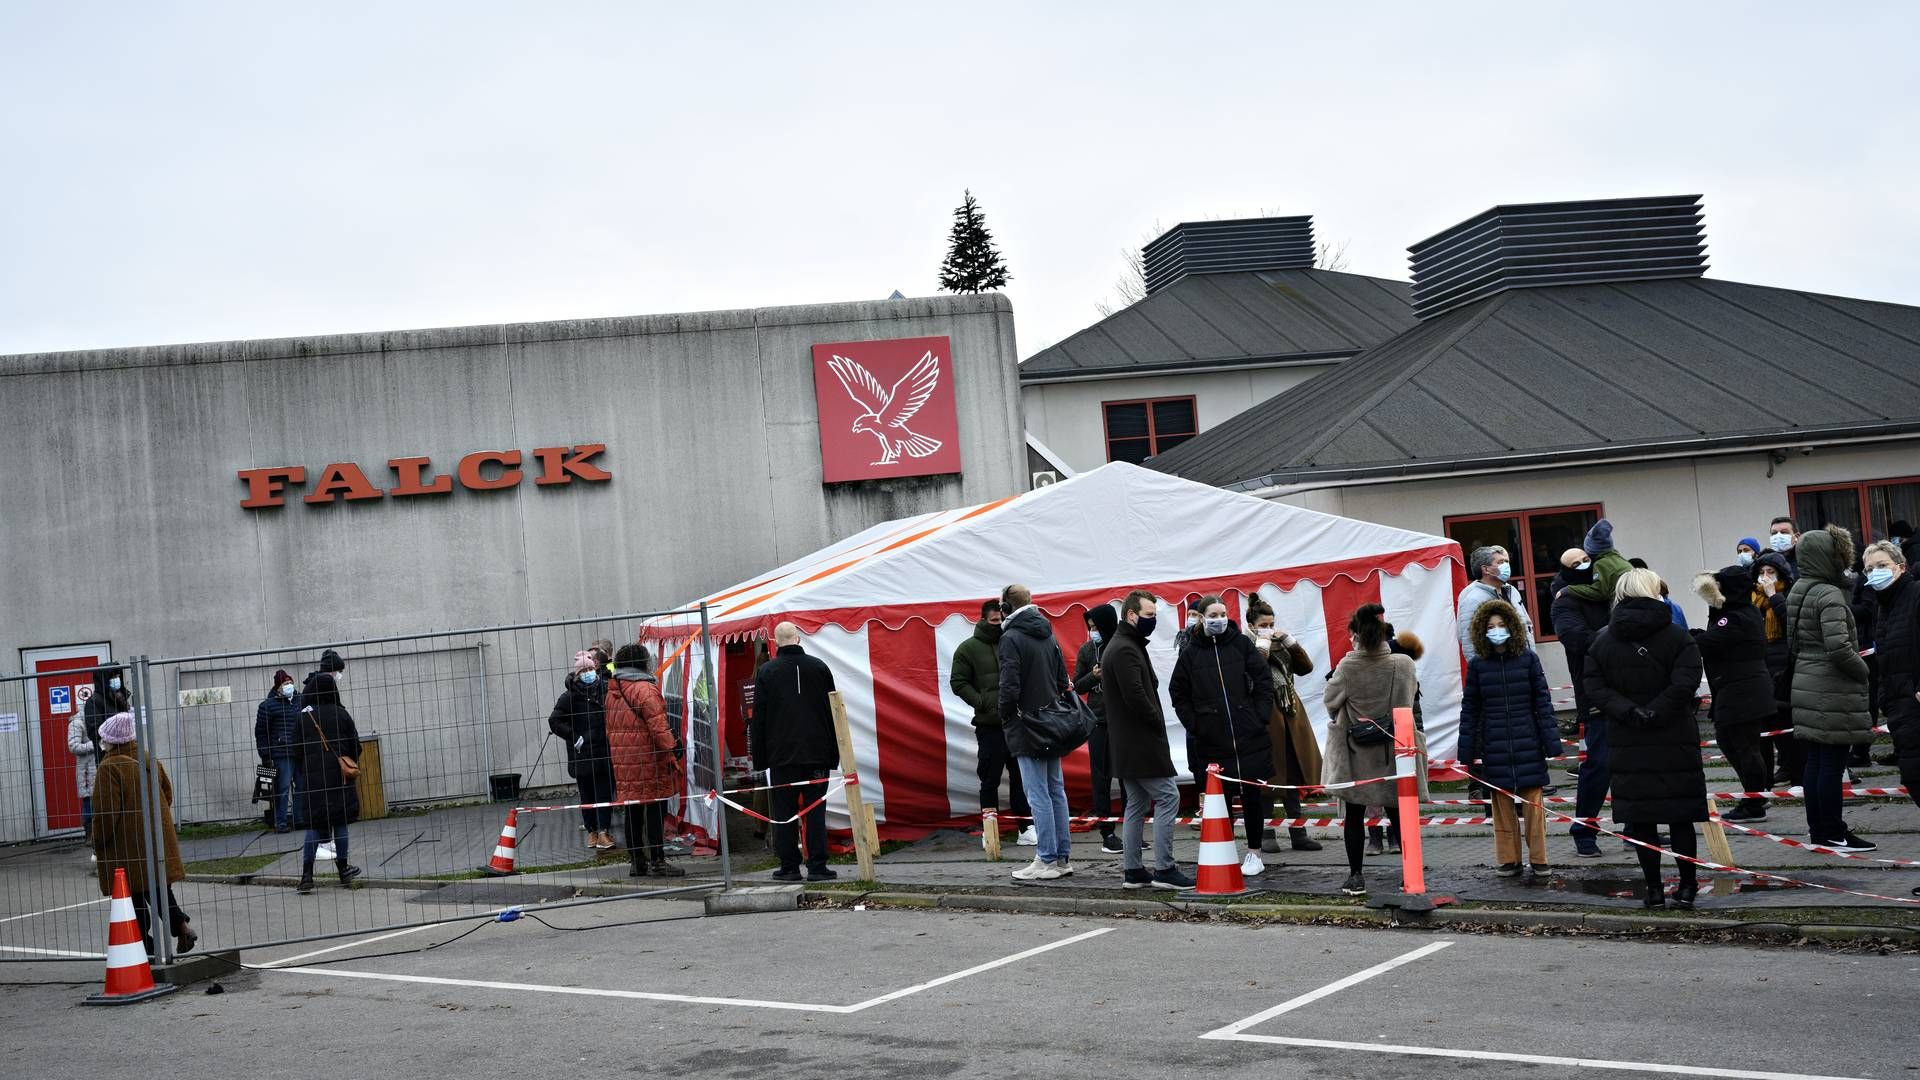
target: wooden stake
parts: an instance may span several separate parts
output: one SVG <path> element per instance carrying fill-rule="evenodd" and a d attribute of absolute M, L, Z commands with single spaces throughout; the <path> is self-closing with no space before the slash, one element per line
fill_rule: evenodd
<path fill-rule="evenodd" d="M 866 807 L 860 785 L 852 782 L 843 788 L 849 812 L 850 826 L 855 849 L 859 881 L 874 881 L 874 857 L 877 846 L 877 828 L 871 811 Z M 843 775 L 858 777 L 858 773 L 846 710 L 842 696 L 837 690 L 829 693 L 830 704 Z"/>
<path fill-rule="evenodd" d="M 1720 811 L 1716 800 L 1709 796 L 1707 801 L 1710 816 L 1703 829 L 1709 854 L 1712 860 L 1726 866 L 1736 865 L 1724 828 L 1718 819 Z M 1720 872 L 1715 875 L 1712 887 L 1712 894 L 1718 896 L 1729 895 L 1736 891 L 1737 882 L 1734 874 Z"/>
<path fill-rule="evenodd" d="M 988 809 L 983 812 L 982 820 L 984 848 L 988 860 L 996 862 L 1002 860 L 1000 828 L 996 809 Z"/>

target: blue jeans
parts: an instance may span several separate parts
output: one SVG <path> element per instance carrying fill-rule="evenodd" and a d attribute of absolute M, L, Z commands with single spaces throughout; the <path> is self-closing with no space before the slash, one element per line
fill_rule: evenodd
<path fill-rule="evenodd" d="M 1842 783 L 1851 746 L 1846 744 L 1833 745 L 1808 742 L 1803 744 L 1805 760 L 1803 776 L 1804 805 L 1811 840 L 1816 843 L 1830 843 L 1843 839 L 1847 833 L 1842 814 Z"/>
<path fill-rule="evenodd" d="M 322 825 L 311 827 L 306 832 L 302 850 L 303 860 L 303 876 L 310 876 L 312 867 L 316 859 L 317 848 L 324 841 L 331 841 L 335 851 L 335 868 L 343 868 L 348 865 L 349 849 L 348 825 L 344 824 L 334 825 Z"/>
<path fill-rule="evenodd" d="M 1038 842 L 1038 856 L 1042 861 L 1050 863 L 1069 859 L 1071 854 L 1070 823 L 1061 759 L 1047 759 L 1015 757 L 1031 809 Z"/>
<path fill-rule="evenodd" d="M 274 800 L 274 824 L 276 828 L 285 828 L 291 825 L 291 802 L 294 780 L 295 760 L 291 757 L 277 757 L 273 759 L 277 771 Z"/>
<path fill-rule="evenodd" d="M 92 814 L 90 795 L 81 797 L 83 821 L 83 832 L 90 836 L 90 826 Z M 1916 791 L 1915 797 L 1920 800 L 1920 791 Z"/>
<path fill-rule="evenodd" d="M 1607 720 L 1603 715 L 1591 714 L 1584 718 L 1586 757 L 1580 766 L 1576 795 L 1575 816 L 1582 818 L 1599 817 L 1611 783 L 1611 775 Z M 1591 826 L 1575 822 L 1569 830 L 1578 848 L 1585 850 L 1596 844 L 1597 830 Z"/>

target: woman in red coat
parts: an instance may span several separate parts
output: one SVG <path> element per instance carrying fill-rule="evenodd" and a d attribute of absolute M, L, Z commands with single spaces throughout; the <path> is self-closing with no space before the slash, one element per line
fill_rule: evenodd
<path fill-rule="evenodd" d="M 616 670 L 604 696 L 605 725 L 614 778 L 614 800 L 628 804 L 625 808 L 625 838 L 632 865 L 630 876 L 682 877 L 685 871 L 666 862 L 664 855 L 665 800 L 680 793 L 682 745 L 669 724 L 666 704 L 655 677 L 649 671 L 651 659 L 645 646 L 635 643 L 622 646 L 614 656 Z"/>

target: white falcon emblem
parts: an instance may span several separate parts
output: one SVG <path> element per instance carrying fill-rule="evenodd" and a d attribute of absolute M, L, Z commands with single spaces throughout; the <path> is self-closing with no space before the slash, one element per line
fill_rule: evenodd
<path fill-rule="evenodd" d="M 943 444 L 938 440 L 914 432 L 906 425 L 924 405 L 938 384 L 939 365 L 933 353 L 929 351 L 895 385 L 891 391 L 884 390 L 878 380 L 857 361 L 836 355 L 831 358 L 829 365 L 851 398 L 865 411 L 852 425 L 852 432 L 873 434 L 881 441 L 882 457 L 872 465 L 894 464 L 902 453 L 914 458 L 924 458 L 940 450 Z"/>

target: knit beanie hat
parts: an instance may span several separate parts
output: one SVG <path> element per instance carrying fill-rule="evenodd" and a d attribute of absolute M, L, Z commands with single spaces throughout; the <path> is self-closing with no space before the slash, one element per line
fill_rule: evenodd
<path fill-rule="evenodd" d="M 329 673 L 343 671 L 346 666 L 343 660 L 335 650 L 329 649 L 322 653 L 319 664 L 319 671 Z"/>
<path fill-rule="evenodd" d="M 135 727 L 133 715 L 129 712 L 120 712 L 113 715 L 103 722 L 99 729 L 100 742 L 105 746 L 128 744 L 135 741 Z"/>
<path fill-rule="evenodd" d="M 1100 604 L 1089 609 L 1088 618 L 1100 632 L 1103 642 L 1112 640 L 1117 628 L 1118 614 L 1111 604 Z"/>
<path fill-rule="evenodd" d="M 1609 520 L 1602 518 L 1589 530 L 1583 542 L 1583 550 L 1592 557 L 1613 551 L 1615 546 L 1612 538 L 1613 526 Z"/>
<path fill-rule="evenodd" d="M 1740 545 L 1744 545 L 1748 547 L 1757 555 L 1767 550 L 1757 539 L 1749 537 L 1743 537 L 1737 542 L 1736 551 Z"/>
<path fill-rule="evenodd" d="M 293 681 L 291 675 L 283 669 L 274 671 L 271 688 L 277 690 L 282 684 Z"/>
<path fill-rule="evenodd" d="M 582 650 L 573 655 L 572 671 L 576 673 L 590 670 L 596 667 L 594 656 L 590 651 Z"/>

